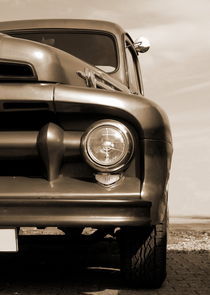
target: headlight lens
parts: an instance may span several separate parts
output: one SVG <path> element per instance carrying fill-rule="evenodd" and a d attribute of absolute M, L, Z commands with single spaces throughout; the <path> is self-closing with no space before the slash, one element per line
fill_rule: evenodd
<path fill-rule="evenodd" d="M 100 171 L 115 171 L 120 169 L 125 166 L 130 159 L 132 155 L 133 151 L 133 139 L 130 132 L 125 125 L 119 122 L 112 120 L 104 120 L 98 122 L 91 126 L 88 130 L 84 135 L 82 141 L 82 145 L 83 153 L 88 163 L 96 169 Z"/>
<path fill-rule="evenodd" d="M 118 129 L 114 127 L 110 126 L 101 126 L 93 130 L 87 140 L 87 151 L 89 155 L 97 164 L 104 165 L 111 165 L 115 164 L 121 160 L 124 156 L 127 143 L 124 134 Z"/>

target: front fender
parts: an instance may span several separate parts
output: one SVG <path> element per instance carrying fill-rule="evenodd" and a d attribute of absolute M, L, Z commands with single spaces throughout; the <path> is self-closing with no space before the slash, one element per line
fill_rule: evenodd
<path fill-rule="evenodd" d="M 113 115 L 121 118 L 129 122 L 136 127 L 140 139 L 149 139 L 165 141 L 171 143 L 172 141 L 169 123 L 167 116 L 161 108 L 151 101 L 141 96 L 134 95 L 113 91 L 107 91 L 99 89 L 76 87 L 65 85 L 60 85 L 60 84 L 55 87 L 54 99 L 55 103 L 56 112 L 65 112 L 73 113 L 71 112 L 86 113 L 101 113 Z"/>
<path fill-rule="evenodd" d="M 140 144 L 139 146 L 143 148 L 143 163 L 140 158 L 138 165 L 143 166 L 139 169 L 143 172 L 141 178 L 142 183 L 141 188 L 141 199 L 152 202 L 151 213 L 151 220 L 152 224 L 156 224 L 162 221 L 163 219 L 167 203 L 167 186 L 171 164 L 172 150 L 172 140 L 168 118 L 162 109 L 149 100 L 140 96 L 124 94 L 119 92 L 113 92 L 94 89 L 88 89 L 71 87 L 64 85 L 57 85 L 55 91 L 55 104 L 57 112 L 77 112 L 86 113 L 90 112 L 95 114 L 99 113 L 118 117 L 127 121 L 134 126 L 137 132 Z"/>
<path fill-rule="evenodd" d="M 168 197 L 168 181 L 170 173 L 171 161 L 173 149 L 171 144 L 165 142 L 153 140 L 144 140 L 144 176 L 141 188 L 141 198 L 146 201 L 150 201 L 152 203 L 151 210 L 151 220 L 152 224 L 157 224 L 163 221 L 164 216 L 167 205 Z"/>

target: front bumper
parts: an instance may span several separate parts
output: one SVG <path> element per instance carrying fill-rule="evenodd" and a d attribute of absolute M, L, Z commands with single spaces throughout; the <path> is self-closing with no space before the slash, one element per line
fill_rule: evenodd
<path fill-rule="evenodd" d="M 137 226 L 150 224 L 150 203 L 138 200 L 132 201 L 128 200 L 110 199 L 96 201 L 83 199 L 77 200 L 39 200 L 28 201 L 21 199 L 15 200 L 14 199 L 7 201 L 1 201 L 0 214 L 0 226 L 12 226 L 16 227 L 21 226 L 73 226 L 83 227 L 88 226 L 94 227 L 107 226 Z"/>
<path fill-rule="evenodd" d="M 140 184 L 137 178 L 128 178 L 120 184 L 114 188 L 110 189 L 105 188 L 96 183 L 92 183 L 76 179 L 70 179 L 66 177 L 61 177 L 53 182 L 49 182 L 43 179 L 33 179 L 21 177 L 11 178 L 13 177 L 0 177 L 0 226 L 5 227 L 34 226 L 70 226 L 82 227 L 89 226 L 93 227 L 110 226 L 133 226 L 150 225 L 150 212 L 151 202 L 141 200 L 140 195 Z"/>

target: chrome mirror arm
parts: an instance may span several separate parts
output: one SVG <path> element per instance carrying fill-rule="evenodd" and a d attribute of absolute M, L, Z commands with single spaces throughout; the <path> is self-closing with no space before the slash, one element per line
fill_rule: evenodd
<path fill-rule="evenodd" d="M 137 54 L 140 53 L 144 53 L 148 51 L 150 47 L 150 43 L 148 39 L 144 37 L 142 37 L 138 38 L 134 43 L 134 46 L 137 53 Z"/>

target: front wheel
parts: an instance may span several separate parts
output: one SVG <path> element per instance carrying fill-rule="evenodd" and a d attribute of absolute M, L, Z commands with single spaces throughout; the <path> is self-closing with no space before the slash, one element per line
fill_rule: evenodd
<path fill-rule="evenodd" d="M 167 215 L 162 223 L 154 226 L 137 229 L 133 228 L 121 230 L 119 237 L 120 246 L 121 262 L 121 270 L 124 280 L 130 285 L 136 287 L 140 286 L 150 288 L 159 288 L 165 280 L 166 276 L 166 259 L 167 237 Z"/>

